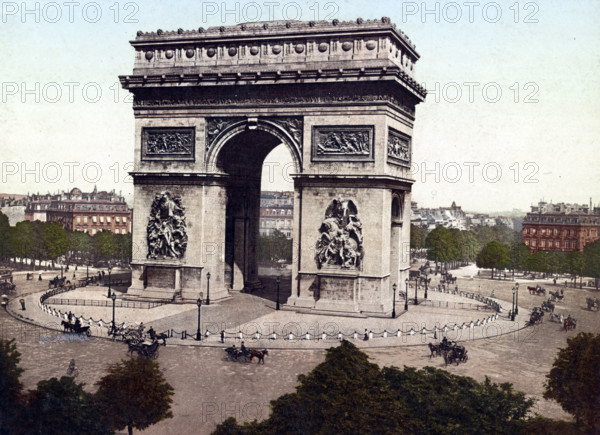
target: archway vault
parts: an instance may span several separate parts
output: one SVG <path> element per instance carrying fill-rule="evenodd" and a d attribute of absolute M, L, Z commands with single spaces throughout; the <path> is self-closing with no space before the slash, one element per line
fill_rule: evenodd
<path fill-rule="evenodd" d="M 294 166 L 294 201 L 292 295 L 287 302 L 288 306 L 333 311 L 392 312 L 392 285 L 408 277 L 408 254 L 410 221 L 412 136 L 416 105 L 424 100 L 425 90 L 416 82 L 414 67 L 419 57 L 411 40 L 384 16 L 381 20 L 255 23 L 176 32 L 139 32 L 132 44 L 136 51 L 133 74 L 119 77 L 123 87 L 134 94 L 135 137 L 133 241 L 137 249 L 133 256 L 133 283 L 128 295 L 137 298 L 180 298 L 191 302 L 200 297 L 219 300 L 242 288 L 251 289 L 258 285 L 256 265 L 260 187 L 259 168 L 269 151 L 281 143 L 289 150 Z M 176 241 L 188 243 L 185 250 L 170 245 Z M 238 268 L 227 276 L 228 265 Z"/>

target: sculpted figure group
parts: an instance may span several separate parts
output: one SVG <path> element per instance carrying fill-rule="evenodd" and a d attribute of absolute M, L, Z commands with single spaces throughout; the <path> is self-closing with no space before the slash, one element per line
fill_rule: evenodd
<path fill-rule="evenodd" d="M 151 214 L 147 229 L 148 253 L 147 257 L 152 259 L 163 258 L 180 258 L 184 255 L 187 245 L 186 223 L 184 213 L 184 208 L 181 204 L 181 198 L 177 195 L 172 195 L 168 192 L 161 192 L 155 196 L 151 209 Z"/>
<path fill-rule="evenodd" d="M 316 255 L 315 259 L 320 269 L 325 265 L 336 265 L 346 269 L 355 268 L 360 268 L 364 253 L 363 248 L 362 225 L 357 215 L 357 209 L 352 201 L 334 200 L 326 211 L 325 218 L 322 223 L 319 230 L 321 234 L 316 246 Z"/>

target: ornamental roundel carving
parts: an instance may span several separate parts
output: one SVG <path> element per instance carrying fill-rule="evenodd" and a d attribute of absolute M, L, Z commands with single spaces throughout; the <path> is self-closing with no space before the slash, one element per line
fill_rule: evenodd
<path fill-rule="evenodd" d="M 355 160 L 372 161 L 374 157 L 373 154 L 374 126 L 314 126 L 312 134 L 312 158 L 314 161 L 323 160 Z"/>
<path fill-rule="evenodd" d="M 195 52 L 195 50 L 190 48 L 186 50 L 186 57 L 188 58 L 192 58 L 194 56 Z"/>
<path fill-rule="evenodd" d="M 228 50 L 228 54 L 233 57 L 234 56 L 237 54 L 237 48 L 235 47 L 230 47 Z"/>
<path fill-rule="evenodd" d="M 207 56 L 210 57 L 214 57 L 216 53 L 216 50 L 213 48 L 209 48 L 207 51 Z"/>
<path fill-rule="evenodd" d="M 279 45 L 276 45 L 272 47 L 272 53 L 277 55 L 281 53 L 282 49 L 283 48 Z"/>
<path fill-rule="evenodd" d="M 342 48 L 344 51 L 348 51 L 352 49 L 353 45 L 352 42 L 347 41 L 342 44 Z"/>
<path fill-rule="evenodd" d="M 183 257 L 187 246 L 188 238 L 186 233 L 185 210 L 181 203 L 181 199 L 179 195 L 172 195 L 166 190 L 155 195 L 155 197 L 151 206 L 150 217 L 147 227 L 147 235 L 148 251 L 147 258 L 152 259 L 179 259 Z"/>
<path fill-rule="evenodd" d="M 147 127 L 142 129 L 142 160 L 184 160 L 195 161 L 195 128 L 191 127 L 179 128 L 180 127 L 164 128 Z"/>
<path fill-rule="evenodd" d="M 357 206 L 350 200 L 334 199 L 325 212 L 325 217 L 319 229 L 320 234 L 319 239 L 316 244 L 316 251 L 315 260 L 319 268 L 326 266 L 332 266 L 344 269 L 360 269 L 364 255 L 362 229 L 362 225 L 358 216 Z"/>
<path fill-rule="evenodd" d="M 148 51 L 145 53 L 145 57 L 149 62 L 154 56 L 154 55 L 153 51 Z"/>
<path fill-rule="evenodd" d="M 165 55 L 166 58 L 168 59 L 172 59 L 174 56 L 174 54 L 173 50 L 166 50 Z"/>
<path fill-rule="evenodd" d="M 324 43 L 319 44 L 318 49 L 321 52 L 326 52 L 328 50 L 329 46 L 329 44 L 322 42 Z"/>
<path fill-rule="evenodd" d="M 410 165 L 410 137 L 399 132 L 389 127 L 388 134 L 387 153 L 389 162 L 397 164 L 406 165 Z"/>
<path fill-rule="evenodd" d="M 254 46 L 250 48 L 250 51 L 251 55 L 257 55 L 259 52 L 259 47 L 255 46 Z"/>

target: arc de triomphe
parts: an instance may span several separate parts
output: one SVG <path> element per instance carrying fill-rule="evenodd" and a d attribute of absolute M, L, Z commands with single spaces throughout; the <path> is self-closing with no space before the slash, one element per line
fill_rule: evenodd
<path fill-rule="evenodd" d="M 294 186 L 293 265 L 290 306 L 333 311 L 389 312 L 392 307 L 392 283 L 402 284 L 408 275 L 410 223 L 412 135 L 416 104 L 424 100 L 425 90 L 414 80 L 414 66 L 419 57 L 410 39 L 385 17 L 380 20 L 252 23 L 193 30 L 139 32 L 133 42 L 135 61 L 133 74 L 120 77 L 122 86 L 134 94 L 135 140 L 133 244 L 133 283 L 127 294 L 133 297 L 159 299 L 178 297 L 187 301 L 206 296 L 207 272 L 210 276 L 210 300 L 226 298 L 231 292 L 259 287 L 258 252 L 261 167 L 266 156 L 275 147 L 284 143 L 292 157 Z"/>

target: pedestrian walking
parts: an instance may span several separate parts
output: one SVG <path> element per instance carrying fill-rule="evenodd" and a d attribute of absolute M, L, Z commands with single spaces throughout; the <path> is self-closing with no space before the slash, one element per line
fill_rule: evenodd
<path fill-rule="evenodd" d="M 368 329 L 365 329 L 364 336 L 363 340 L 366 341 L 370 340 L 369 339 L 369 336 L 367 330 Z"/>

